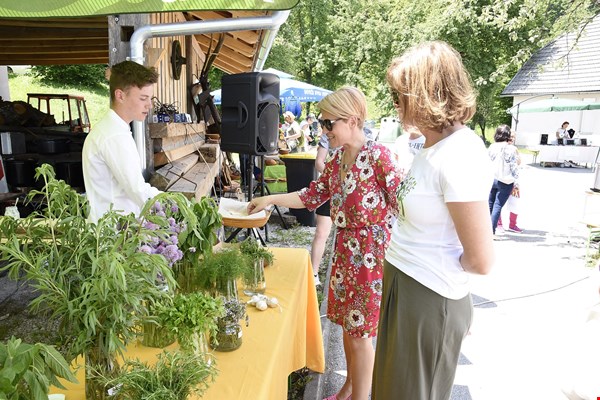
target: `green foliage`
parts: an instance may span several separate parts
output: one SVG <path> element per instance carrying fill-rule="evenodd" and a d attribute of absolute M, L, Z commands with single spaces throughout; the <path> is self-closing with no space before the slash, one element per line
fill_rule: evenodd
<path fill-rule="evenodd" d="M 62 65 L 32 66 L 31 71 L 34 76 L 48 83 L 58 85 L 69 85 L 90 88 L 96 88 L 106 83 L 105 72 L 107 66 L 104 64 L 83 64 L 79 65 Z"/>
<path fill-rule="evenodd" d="M 216 322 L 218 317 L 224 313 L 223 305 L 221 301 L 203 293 L 196 292 L 191 294 L 177 294 L 174 299 L 172 304 L 164 304 L 159 306 L 157 312 L 157 319 L 158 323 L 174 333 L 182 349 L 187 350 L 194 350 L 195 344 L 197 337 L 207 331 L 213 333 L 215 332 L 217 327 Z"/>
<path fill-rule="evenodd" d="M 249 236 L 247 239 L 241 242 L 240 246 L 240 250 L 242 254 L 249 256 L 253 260 L 264 259 L 266 265 L 272 265 L 274 258 L 273 253 L 266 248 L 259 244 L 257 240 Z"/>
<path fill-rule="evenodd" d="M 252 262 L 250 258 L 240 252 L 239 249 L 231 247 L 232 248 L 226 248 L 212 254 L 207 255 L 202 262 L 198 279 L 198 283 L 201 288 L 210 292 L 224 288 L 228 281 L 234 281 L 248 273 L 252 270 Z"/>
<path fill-rule="evenodd" d="M 165 257 L 140 253 L 143 241 L 167 233 L 145 229 L 142 222 L 132 214 L 124 216 L 112 211 L 108 212 L 95 224 L 86 222 L 87 204 L 85 199 L 70 189 L 64 182 L 55 180 L 52 168 L 47 164 L 36 170 L 47 184 L 41 192 L 34 191 L 28 196 L 42 195 L 48 207 L 42 212 L 36 212 L 16 222 L 4 217 L 0 222 L 0 231 L 3 235 L 3 242 L 0 246 L 1 259 L 7 262 L 2 270 L 8 270 L 11 277 L 15 278 L 23 274 L 33 285 L 40 295 L 30 303 L 34 312 L 47 311 L 54 317 L 63 319 L 59 330 L 66 336 L 72 336 L 67 345 L 69 359 L 81 354 L 94 353 L 95 360 L 111 360 L 124 351 L 126 345 L 138 335 L 138 328 L 149 307 L 172 296 L 157 284 L 157 277 L 162 275 L 169 288 L 175 285 Z"/>
<path fill-rule="evenodd" d="M 116 387 L 120 385 L 118 392 L 113 398 L 117 400 L 137 399 L 142 400 L 187 400 L 191 394 L 201 397 L 213 381 L 217 373 L 214 362 L 210 364 L 201 356 L 193 353 L 165 351 L 158 356 L 157 364 L 153 365 L 137 360 L 127 361 L 118 377 L 114 379 L 105 381 L 105 385 L 109 387 Z"/>
<path fill-rule="evenodd" d="M 395 114 L 385 80 L 385 73 L 392 58 L 399 55 L 410 46 L 425 40 L 443 40 L 452 44 L 461 54 L 479 93 L 477 114 L 473 120 L 481 129 L 507 122 L 505 111 L 510 100 L 500 98 L 501 92 L 525 61 L 537 50 L 564 32 L 572 30 L 600 12 L 600 3 L 594 0 L 524 0 L 504 1 L 474 0 L 459 2 L 440 0 L 421 2 L 405 0 L 303 0 L 293 9 L 287 22 L 281 28 L 268 60 L 268 65 L 295 75 L 300 79 L 333 90 L 347 84 L 358 86 L 373 100 L 369 118 L 375 119 Z"/>
<path fill-rule="evenodd" d="M 74 383 L 78 382 L 63 357 L 54 347 L 39 343 L 31 345 L 23 342 L 19 339 L 12 337 L 7 343 L 0 343 L 0 399 L 17 400 L 47 400 L 50 384 L 60 388 L 64 388 L 57 378 L 62 378 Z"/>
<path fill-rule="evenodd" d="M 216 230 L 221 226 L 221 218 L 216 203 L 210 197 L 203 197 L 198 202 L 194 199 L 190 201 L 182 193 L 162 193 L 146 203 L 141 212 L 141 216 L 156 223 L 154 215 L 159 209 L 158 219 L 172 218 L 180 225 L 185 226 L 178 235 L 178 246 L 183 252 L 183 262 L 196 268 L 199 266 L 199 256 L 211 253 L 213 247 L 217 242 Z"/>

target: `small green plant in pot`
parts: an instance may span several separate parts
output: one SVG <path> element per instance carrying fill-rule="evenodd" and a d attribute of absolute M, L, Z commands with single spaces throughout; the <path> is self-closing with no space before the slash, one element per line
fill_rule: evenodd
<path fill-rule="evenodd" d="M 217 371 L 214 364 L 209 364 L 202 356 L 191 353 L 177 351 L 173 352 L 165 351 L 159 355 L 157 362 L 153 365 L 135 360 L 130 360 L 125 363 L 119 375 L 113 379 L 104 379 L 103 384 L 107 387 L 115 388 L 115 395 L 110 399 L 119 400 L 143 399 L 176 400 L 187 400 L 191 394 L 200 398 L 214 381 Z"/>
<path fill-rule="evenodd" d="M 229 298 L 237 298 L 237 279 L 241 278 L 246 275 L 252 266 L 251 260 L 234 247 L 226 248 L 204 257 L 198 277 L 198 281 L 200 288 L 215 297 L 222 296 Z"/>
<path fill-rule="evenodd" d="M 252 268 L 244 275 L 244 287 L 243 291 L 245 295 L 250 296 L 257 294 L 264 294 L 266 290 L 266 282 L 264 268 L 268 263 L 272 263 L 274 258 L 272 253 L 266 248 L 260 245 L 256 239 L 248 238 L 240 244 L 240 251 L 251 259 L 252 263 Z"/>
<path fill-rule="evenodd" d="M 216 203 L 210 197 L 204 197 L 199 200 L 188 200 L 181 194 L 177 201 L 158 199 L 147 211 L 151 214 L 156 214 L 165 216 L 171 224 L 174 232 L 177 236 L 176 241 L 183 254 L 182 258 L 173 267 L 174 275 L 178 284 L 177 292 L 190 293 L 197 290 L 197 278 L 202 257 L 211 253 L 214 245 L 218 242 L 216 231 L 221 225 L 221 218 Z"/>
<path fill-rule="evenodd" d="M 78 382 L 63 357 L 53 346 L 40 343 L 32 344 L 23 343 L 20 339 L 13 337 L 5 343 L 0 343 L 0 399 L 21 400 L 47 400 L 50 384 L 63 389 L 64 387 L 57 378 L 62 378 L 74 383 Z"/>
<path fill-rule="evenodd" d="M 240 243 L 240 250 L 242 253 L 247 255 L 254 260 L 259 259 L 264 259 L 264 266 L 267 267 L 273 264 L 274 260 L 274 256 L 272 252 L 267 248 L 263 246 L 256 240 L 250 237 Z"/>
<path fill-rule="evenodd" d="M 159 306 L 157 313 L 157 318 L 162 326 L 175 335 L 181 348 L 187 352 L 191 352 L 199 356 L 204 356 L 209 363 L 211 358 L 208 354 L 208 342 L 206 333 L 215 334 L 217 327 L 217 318 L 224 313 L 224 309 L 221 299 L 216 299 L 207 294 L 198 292 L 190 294 L 177 294 L 174 299 L 172 304 Z"/>
<path fill-rule="evenodd" d="M 241 346 L 242 342 L 242 328 L 239 321 L 246 316 L 246 323 L 248 323 L 248 317 L 246 313 L 246 307 L 245 303 L 240 301 L 236 298 L 230 298 L 225 300 L 223 305 L 224 309 L 224 313 L 217 319 L 217 330 L 215 334 L 211 335 L 211 347 L 218 351 L 226 352 L 235 350 Z"/>

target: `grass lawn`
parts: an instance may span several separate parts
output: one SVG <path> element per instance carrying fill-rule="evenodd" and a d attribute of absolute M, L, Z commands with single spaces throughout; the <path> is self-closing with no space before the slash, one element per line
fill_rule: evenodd
<path fill-rule="evenodd" d="M 84 96 L 92 127 L 100 120 L 109 107 L 109 91 L 107 85 L 101 88 L 93 90 L 83 89 L 76 87 L 47 85 L 40 79 L 36 78 L 29 74 L 9 74 L 9 80 L 10 100 L 15 101 L 19 100 L 23 101 L 27 101 L 27 93 L 46 93 L 75 95 Z"/>

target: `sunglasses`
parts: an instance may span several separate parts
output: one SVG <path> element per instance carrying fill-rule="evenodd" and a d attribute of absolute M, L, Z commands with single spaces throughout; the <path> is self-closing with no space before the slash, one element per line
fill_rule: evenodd
<path fill-rule="evenodd" d="M 328 131 L 332 131 L 333 129 L 333 124 L 340 120 L 343 120 L 343 118 L 340 118 L 332 120 L 328 119 L 318 119 L 318 121 L 322 128 L 326 129 Z"/>
<path fill-rule="evenodd" d="M 392 89 L 390 89 L 390 92 L 394 106 L 398 106 L 399 104 L 399 94 L 396 90 Z"/>

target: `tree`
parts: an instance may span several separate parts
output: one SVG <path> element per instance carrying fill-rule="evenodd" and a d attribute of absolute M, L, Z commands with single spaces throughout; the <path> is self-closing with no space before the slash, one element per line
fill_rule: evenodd
<path fill-rule="evenodd" d="M 105 76 L 105 71 L 107 67 L 105 64 L 84 64 L 80 65 L 60 65 L 38 66 L 32 66 L 32 73 L 37 77 L 43 79 L 46 83 L 50 83 L 58 85 L 75 86 L 79 86 L 93 89 L 107 83 Z"/>
<path fill-rule="evenodd" d="M 563 33 L 579 26 L 584 27 L 600 10 L 600 0 L 465 0 L 458 2 L 435 0 L 420 2 L 409 0 L 301 0 L 281 29 L 269 60 L 271 66 L 285 71 L 316 85 L 333 89 L 348 84 L 361 88 L 375 103 L 382 116 L 394 112 L 385 80 L 385 72 L 392 58 L 399 55 L 409 47 L 424 40 L 445 40 L 459 51 L 478 91 L 478 109 L 473 121 L 484 133 L 487 126 L 508 122 L 505 111 L 510 104 L 510 99 L 500 98 L 501 92 L 522 65 L 536 51 Z"/>

